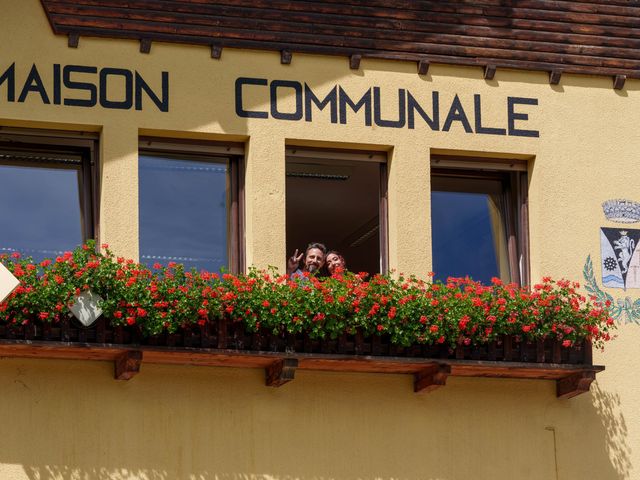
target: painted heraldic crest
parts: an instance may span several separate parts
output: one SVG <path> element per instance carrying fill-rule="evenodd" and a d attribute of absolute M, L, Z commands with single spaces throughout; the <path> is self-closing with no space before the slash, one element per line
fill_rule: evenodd
<path fill-rule="evenodd" d="M 640 230 L 636 229 L 629 229 L 611 228 L 601 227 L 601 260 L 602 282 L 605 287 L 626 289 L 629 288 L 640 288 L 640 251 L 637 247 L 640 240 Z"/>

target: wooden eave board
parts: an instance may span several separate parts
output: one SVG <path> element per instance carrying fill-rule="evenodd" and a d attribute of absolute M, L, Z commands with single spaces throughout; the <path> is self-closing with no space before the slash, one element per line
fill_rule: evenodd
<path fill-rule="evenodd" d="M 213 0 L 206 2 L 133 0 L 126 2 L 114 0 L 41 0 L 55 34 L 105 37 L 237 48 L 300 52 L 348 56 L 359 54 L 365 57 L 418 61 L 425 59 L 433 63 L 474 65 L 587 74 L 618 75 L 640 78 L 640 5 L 636 2 L 610 1 L 500 0 L 417 1 L 392 3 L 382 0 L 354 0 L 343 2 L 332 0 L 301 1 L 297 0 Z"/>

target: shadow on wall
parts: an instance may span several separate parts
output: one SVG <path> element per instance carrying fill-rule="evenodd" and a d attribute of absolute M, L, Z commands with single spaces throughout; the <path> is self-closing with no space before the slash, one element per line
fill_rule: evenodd
<path fill-rule="evenodd" d="M 569 400 L 550 403 L 547 420 L 554 424 L 545 427 L 555 447 L 556 474 L 553 480 L 574 479 L 617 480 L 628 480 L 632 478 L 633 467 L 627 427 L 623 412 L 623 405 L 619 394 L 602 390 L 595 381 L 591 386 L 591 392 Z"/>
<path fill-rule="evenodd" d="M 87 362 L 1 359 L 0 364 L 0 408 L 5 413 L 0 444 L 0 478 L 14 480 L 172 480 L 468 480 L 553 480 L 568 479 L 627 480 L 631 469 L 630 451 L 618 396 L 597 390 L 569 401 L 556 400 L 554 382 L 452 377 L 444 388 L 425 395 L 413 394 L 411 376 L 350 374 L 298 371 L 294 381 L 278 389 L 264 387 L 264 371 L 247 369 L 144 365 L 141 373 L 128 382 L 113 381 L 113 365 L 106 362 Z M 551 420 L 558 433 L 557 440 L 546 428 Z"/>
<path fill-rule="evenodd" d="M 596 414 L 602 424 L 606 452 L 608 453 L 611 464 L 618 476 L 614 478 L 625 479 L 630 478 L 630 471 L 632 467 L 631 460 L 631 448 L 627 442 L 628 431 L 624 417 L 621 413 L 621 401 L 618 394 L 603 391 L 595 381 L 591 387 L 591 395 Z"/>
<path fill-rule="evenodd" d="M 35 480 L 77 480 L 81 479 L 94 480 L 130 480 L 134 479 L 149 480 L 166 480 L 180 478 L 186 478 L 169 475 L 166 471 L 158 470 L 133 470 L 123 469 L 111 470 L 104 468 L 98 468 L 91 470 L 84 470 L 81 472 L 77 470 L 66 468 L 59 468 L 46 466 L 42 469 L 32 469 L 29 478 Z M 300 480 L 300 477 L 290 476 L 276 476 L 265 474 L 222 474 L 202 472 L 189 475 L 188 480 Z M 336 480 L 332 478 L 316 477 L 308 477 L 304 480 Z M 391 478 L 389 479 L 377 478 L 375 480 L 398 480 Z M 374 480 L 374 479 L 359 478 L 358 480 Z M 430 477 L 426 480 L 436 480 L 434 477 Z"/>

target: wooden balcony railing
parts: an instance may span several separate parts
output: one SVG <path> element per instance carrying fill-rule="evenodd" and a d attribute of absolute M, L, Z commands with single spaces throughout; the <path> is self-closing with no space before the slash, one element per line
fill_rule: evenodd
<path fill-rule="evenodd" d="M 268 332 L 246 333 L 241 323 L 218 321 L 187 329 L 179 333 L 142 338 L 134 327 L 112 327 L 102 317 L 89 329 L 69 319 L 53 324 L 16 326 L 0 324 L 0 357 L 17 357 L 114 361 L 116 379 L 127 380 L 139 373 L 142 363 L 264 368 L 267 386 L 280 386 L 294 379 L 296 369 L 374 373 L 410 374 L 414 376 L 414 392 L 426 392 L 444 386 L 449 376 L 516 378 L 554 380 L 558 398 L 569 398 L 589 390 L 590 384 L 604 367 L 592 364 L 591 346 L 588 342 L 567 348 L 550 339 L 524 343 L 515 337 L 507 336 L 486 345 L 474 346 L 460 345 L 453 349 L 446 345 L 415 345 L 408 347 L 394 346 L 386 336 L 343 335 L 335 339 L 317 340 L 302 335 L 274 334 Z"/>

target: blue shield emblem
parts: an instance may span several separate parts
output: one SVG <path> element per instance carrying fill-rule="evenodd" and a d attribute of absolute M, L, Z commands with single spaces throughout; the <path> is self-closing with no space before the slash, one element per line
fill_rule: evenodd
<path fill-rule="evenodd" d="M 640 239 L 640 230 L 634 229 L 607 228 L 601 227 L 601 262 L 602 279 L 603 285 L 610 288 L 640 288 L 640 249 L 636 248 Z"/>

